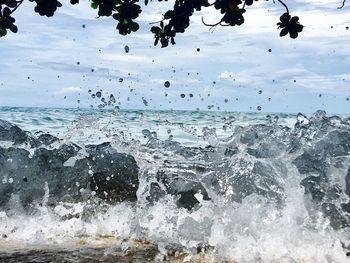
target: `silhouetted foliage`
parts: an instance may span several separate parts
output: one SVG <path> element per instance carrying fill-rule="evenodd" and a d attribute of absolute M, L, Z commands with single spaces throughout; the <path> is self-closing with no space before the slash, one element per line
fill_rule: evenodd
<path fill-rule="evenodd" d="M 259 0 L 216 0 L 210 3 L 208 0 L 175 0 L 173 9 L 165 12 L 161 21 L 157 22 L 159 26 L 152 26 L 150 30 L 154 35 L 154 45 L 161 44 L 161 47 L 167 47 L 170 43 L 175 45 L 175 37 L 177 33 L 184 33 L 190 24 L 190 17 L 196 12 L 208 7 L 213 7 L 220 12 L 221 19 L 216 23 L 211 24 L 206 23 L 202 17 L 203 24 L 212 28 L 219 26 L 241 26 L 244 22 L 244 16 L 247 7 L 252 5 Z M 104 16 L 111 17 L 118 21 L 116 28 L 121 35 L 127 35 L 139 29 L 139 24 L 135 21 L 142 11 L 139 4 L 140 0 L 91 0 L 91 7 L 97 10 L 99 16 Z M 0 0 L 0 37 L 6 36 L 8 30 L 17 33 L 17 26 L 14 24 L 16 19 L 11 16 L 25 0 Z M 298 16 L 291 16 L 287 5 L 281 0 L 275 0 L 284 7 L 285 11 L 280 17 L 280 21 L 277 24 L 281 37 L 288 34 L 292 39 L 297 38 L 299 33 L 303 31 L 303 25 L 300 24 Z M 37 3 L 33 10 L 43 16 L 51 17 L 62 4 L 57 0 L 28 0 Z M 79 0 L 69 0 L 72 5 L 79 4 Z M 341 4 L 338 8 L 343 8 L 347 0 L 343 0 Z M 146 7 L 149 3 L 149 0 L 143 0 Z"/>

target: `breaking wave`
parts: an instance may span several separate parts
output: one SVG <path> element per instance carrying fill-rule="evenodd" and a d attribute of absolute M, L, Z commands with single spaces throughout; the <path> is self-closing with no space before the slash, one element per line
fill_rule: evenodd
<path fill-rule="evenodd" d="M 350 216 L 350 118 L 326 115 L 324 111 L 318 111 L 309 118 L 302 114 L 295 116 L 293 125 L 287 125 L 276 116 L 264 118 L 264 122 L 253 116 L 245 127 L 237 116 L 224 116 L 218 120 L 206 119 L 207 126 L 197 129 L 183 123 L 156 120 L 153 127 L 140 127 L 142 136 L 138 137 L 128 136 L 126 131 L 116 132 L 108 126 L 95 126 L 82 117 L 72 132 L 83 133 L 80 140 L 73 141 L 74 136 L 55 136 L 42 131 L 30 133 L 5 120 L 0 120 L 0 245 L 7 249 L 59 245 L 66 246 L 80 240 L 90 244 L 100 245 L 108 239 L 106 253 L 114 246 L 121 247 L 124 252 L 131 248 L 133 241 L 151 242 L 156 248 L 155 260 L 164 260 L 176 252 L 194 256 L 203 253 L 207 258 L 243 262 L 345 262 L 349 260 Z M 105 135 L 106 140 L 95 138 L 91 144 L 86 134 L 94 135 L 96 128 Z M 167 132 L 166 136 L 159 136 L 154 127 L 162 126 Z M 178 141 L 174 129 L 181 130 L 185 135 Z M 210 124 L 219 121 L 222 129 L 210 128 Z M 82 123 L 88 123 L 90 131 Z M 187 143 L 199 141 L 198 137 L 203 143 Z M 122 124 L 116 121 L 115 126 Z"/>

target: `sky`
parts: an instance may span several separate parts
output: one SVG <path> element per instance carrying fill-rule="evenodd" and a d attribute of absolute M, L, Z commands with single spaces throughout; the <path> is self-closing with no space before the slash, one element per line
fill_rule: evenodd
<path fill-rule="evenodd" d="M 292 15 L 298 15 L 305 28 L 298 38 L 280 37 L 276 24 L 285 8 L 276 1 L 260 1 L 247 8 L 244 25 L 237 27 L 218 27 L 212 30 L 201 23 L 202 16 L 208 24 L 219 20 L 221 15 L 213 8 L 207 8 L 192 17 L 190 26 L 185 33 L 176 35 L 176 45 L 163 48 L 153 45 L 153 36 L 149 31 L 152 23 L 160 20 L 162 16 L 172 5 L 174 1 L 163 2 L 151 1 L 137 20 L 140 25 L 140 31 L 127 36 L 120 36 L 116 30 L 116 21 L 111 18 L 97 18 L 96 10 L 91 9 L 89 0 L 74 6 L 62 0 L 63 7 L 59 8 L 52 18 L 42 17 L 33 11 L 35 4 L 27 1 L 14 13 L 19 30 L 17 34 L 10 33 L 0 40 L 0 106 L 79 107 L 97 107 L 102 97 L 108 98 L 113 94 L 120 109 L 198 110 L 248 111 L 310 113 L 320 109 L 332 113 L 350 114 L 350 29 L 350 2 L 342 9 L 337 9 L 342 0 L 285 0 Z M 101 90 L 101 98 L 91 97 Z M 130 50 L 127 54 L 123 48 L 127 45 Z M 171 82 L 167 89 L 164 85 L 165 81 Z"/>

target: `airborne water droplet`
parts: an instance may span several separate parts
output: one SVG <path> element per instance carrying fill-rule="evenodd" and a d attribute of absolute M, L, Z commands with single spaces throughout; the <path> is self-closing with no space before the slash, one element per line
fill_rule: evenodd
<path fill-rule="evenodd" d="M 143 96 L 142 98 L 143 104 L 146 106 L 148 106 L 148 102 Z"/>
<path fill-rule="evenodd" d="M 170 82 L 169 81 L 165 81 L 164 84 L 165 87 L 168 88 L 170 87 Z"/>
<path fill-rule="evenodd" d="M 124 49 L 126 53 L 129 53 L 129 49 L 130 50 L 128 45 L 125 45 Z"/>

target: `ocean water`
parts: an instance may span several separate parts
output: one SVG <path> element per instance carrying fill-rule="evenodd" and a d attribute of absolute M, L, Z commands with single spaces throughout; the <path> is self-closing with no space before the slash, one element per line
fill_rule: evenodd
<path fill-rule="evenodd" d="M 302 114 L 181 111 L 124 111 L 80 109 L 19 108 L 2 107 L 0 111 L 0 196 L 0 262 L 45 262 L 50 259 L 57 262 L 144 262 L 148 261 L 207 262 L 350 262 L 350 117 L 328 115 L 321 110 L 307 116 Z"/>

